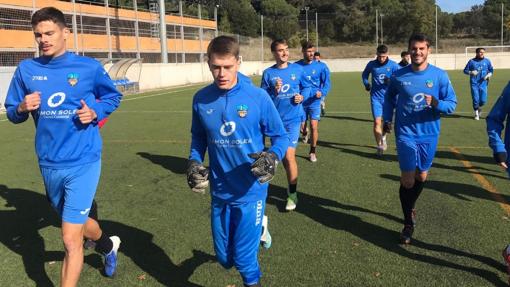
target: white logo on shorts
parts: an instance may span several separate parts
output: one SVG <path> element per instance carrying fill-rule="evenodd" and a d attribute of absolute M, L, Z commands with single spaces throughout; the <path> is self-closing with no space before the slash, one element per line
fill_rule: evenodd
<path fill-rule="evenodd" d="M 87 214 L 90 210 L 90 208 L 88 208 L 82 211 L 80 211 L 80 214 L 83 215 Z"/>

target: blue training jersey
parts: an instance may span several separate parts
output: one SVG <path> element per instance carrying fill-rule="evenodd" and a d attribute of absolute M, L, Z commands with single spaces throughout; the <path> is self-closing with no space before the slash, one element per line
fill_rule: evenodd
<path fill-rule="evenodd" d="M 311 84 L 310 97 L 302 104 L 305 106 L 309 106 L 315 103 L 320 104 L 321 100 L 325 99 L 329 92 L 330 88 L 330 72 L 326 64 L 318 61 L 313 61 L 308 63 L 301 59 L 295 63 L 299 65 L 304 69 L 307 79 Z M 320 99 L 315 96 L 317 91 L 320 91 L 322 95 Z"/>
<path fill-rule="evenodd" d="M 206 150 L 208 150 L 210 170 L 211 193 L 213 198 L 228 202 L 248 202 L 265 199 L 267 195 L 268 183 L 260 184 L 251 171 L 251 165 L 254 161 L 248 154 L 264 151 L 263 136 L 271 137 L 272 146 L 268 149 L 277 155 L 278 159 L 282 159 L 289 144 L 289 140 L 279 115 L 270 98 L 265 91 L 239 78 L 237 83 L 231 90 L 221 90 L 214 83 L 202 89 L 196 93 L 193 99 L 191 134 L 192 139 L 189 159 L 203 162 Z"/>
<path fill-rule="evenodd" d="M 470 75 L 470 83 L 473 84 L 479 84 L 484 82 L 484 78 L 488 73 L 492 73 L 494 72 L 493 67 L 489 59 L 485 58 L 481 59 L 473 58 L 469 60 L 464 70 L 465 75 Z M 479 74 L 475 75 L 471 75 L 470 72 L 474 70 L 477 70 Z"/>
<path fill-rule="evenodd" d="M 487 125 L 487 131 L 489 139 L 489 145 L 494 153 L 505 152 L 509 153 L 510 149 L 510 86 L 510 82 L 509 82 L 496 102 L 492 108 L 486 119 Z M 502 130 L 505 129 L 504 144 L 501 136 Z M 507 157 L 507 163 L 510 162 L 510 157 Z M 506 121 L 506 129 L 505 126 L 505 119 Z"/>
<path fill-rule="evenodd" d="M 385 122 L 393 122 L 393 110 L 395 109 L 395 132 L 396 136 L 403 136 L 418 139 L 425 139 L 428 137 L 437 137 L 440 132 L 440 113 L 450 114 L 454 112 L 457 103 L 456 96 L 450 81 L 446 72 L 430 64 L 422 71 L 413 71 L 411 65 L 403 68 L 394 73 L 392 77 L 387 91 L 385 95 L 383 110 L 383 118 Z M 437 107 L 427 106 L 424 95 L 432 95 L 438 102 Z"/>
<path fill-rule="evenodd" d="M 35 147 L 40 166 L 54 168 L 67 168 L 97 161 L 101 158 L 102 143 L 97 122 L 105 118 L 119 106 L 122 95 L 117 91 L 107 73 L 99 62 L 91 58 L 80 56 L 67 52 L 61 56 L 54 58 L 41 57 L 22 61 L 15 72 L 9 88 L 5 104 L 8 118 L 12 123 L 20 123 L 25 121 L 29 118 L 29 113 L 19 114 L 16 109 L 26 95 L 39 91 L 41 95 L 41 103 L 39 109 L 31 112 L 36 127 L 35 138 Z M 97 119 L 90 124 L 82 125 L 76 114 L 77 110 L 82 108 L 81 99 L 97 113 Z"/>
<path fill-rule="evenodd" d="M 267 92 L 271 97 L 279 113 L 282 120 L 285 124 L 296 122 L 301 122 L 302 118 L 304 118 L 304 111 L 302 103 L 307 100 L 310 96 L 311 83 L 306 78 L 305 72 L 301 66 L 289 62 L 287 67 L 282 69 L 277 68 L 276 64 L 264 70 L 261 82 L 261 88 L 267 91 Z M 303 102 L 298 104 L 294 103 L 294 96 L 297 94 L 301 94 L 304 98 Z M 283 85 L 278 93 L 276 93 L 275 85 L 278 78 L 282 79 L 282 85 Z"/>
<path fill-rule="evenodd" d="M 400 69 L 400 67 L 397 63 L 392 60 L 388 59 L 384 64 L 380 64 L 377 59 L 369 62 L 362 73 L 362 81 L 364 86 L 367 87 L 369 84 L 369 76 L 371 73 L 371 87 L 370 94 L 372 97 L 383 98 L 387 88 L 388 88 L 388 83 L 390 79 L 392 74 L 396 71 Z"/>

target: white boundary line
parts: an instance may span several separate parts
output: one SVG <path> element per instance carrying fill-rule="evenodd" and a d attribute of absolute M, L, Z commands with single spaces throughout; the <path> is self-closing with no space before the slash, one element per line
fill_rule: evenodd
<path fill-rule="evenodd" d="M 171 94 L 185 91 L 197 89 L 194 87 L 192 88 L 190 88 L 178 90 L 169 91 L 161 93 L 153 94 L 145 96 L 134 97 L 132 98 L 121 99 L 121 102 L 128 101 L 136 100 L 153 97 L 169 94 Z"/>

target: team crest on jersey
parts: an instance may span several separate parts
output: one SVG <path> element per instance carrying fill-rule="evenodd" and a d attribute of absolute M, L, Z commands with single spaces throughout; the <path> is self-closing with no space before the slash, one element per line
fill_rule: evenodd
<path fill-rule="evenodd" d="M 242 118 L 246 117 L 246 116 L 248 112 L 248 106 L 244 104 L 240 105 L 239 105 L 236 107 L 238 115 Z"/>
<path fill-rule="evenodd" d="M 432 80 L 428 80 L 426 81 L 426 85 L 428 88 L 432 88 L 433 86 L 434 85 Z"/>
<path fill-rule="evenodd" d="M 295 74 L 291 74 L 291 79 L 292 81 L 296 80 L 296 78 Z"/>
<path fill-rule="evenodd" d="M 72 86 L 74 87 L 78 82 L 79 74 L 77 73 L 69 73 L 67 76 L 68 83 Z"/>

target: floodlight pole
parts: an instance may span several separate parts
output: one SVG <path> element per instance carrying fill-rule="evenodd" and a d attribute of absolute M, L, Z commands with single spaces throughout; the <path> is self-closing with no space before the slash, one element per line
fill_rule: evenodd
<path fill-rule="evenodd" d="M 375 20 L 376 28 L 376 35 L 375 39 L 376 41 L 376 45 L 377 47 L 379 43 L 378 24 L 378 11 L 376 8 L 376 14 L 375 18 L 376 22 Z"/>
<path fill-rule="evenodd" d="M 161 57 L 161 62 L 164 63 L 168 63 L 168 57 L 167 40 L 165 12 L 165 1 L 163 0 L 159 0 L 159 19 L 160 33 L 159 38 L 160 36 Z"/>
<path fill-rule="evenodd" d="M 436 49 L 435 53 L 438 53 L 438 7 L 439 6 L 435 5 L 435 51 Z"/>
<path fill-rule="evenodd" d="M 309 7 L 307 6 L 306 5 L 304 9 L 305 9 L 306 25 L 306 37 L 307 43 L 309 39 L 308 28 L 308 13 Z"/>
<path fill-rule="evenodd" d="M 381 27 L 381 44 L 384 44 L 383 31 L 383 18 L 384 14 L 381 13 L 380 15 Z"/>
<path fill-rule="evenodd" d="M 316 48 L 318 52 L 319 50 L 319 42 L 318 25 L 318 14 L 319 13 L 315 12 L 315 18 L 316 26 L 315 24 L 316 36 Z"/>
<path fill-rule="evenodd" d="M 216 26 L 215 31 L 215 37 L 219 36 L 218 35 L 218 9 L 219 5 L 215 5 L 214 10 L 214 18 Z"/>
<path fill-rule="evenodd" d="M 504 42 L 504 3 L 501 3 L 501 46 L 503 46 Z M 502 50 L 503 52 L 503 47 Z"/>
<path fill-rule="evenodd" d="M 264 59 L 264 32 L 263 20 L 263 16 L 261 13 L 260 17 L 261 37 L 261 62 L 263 65 Z"/>

